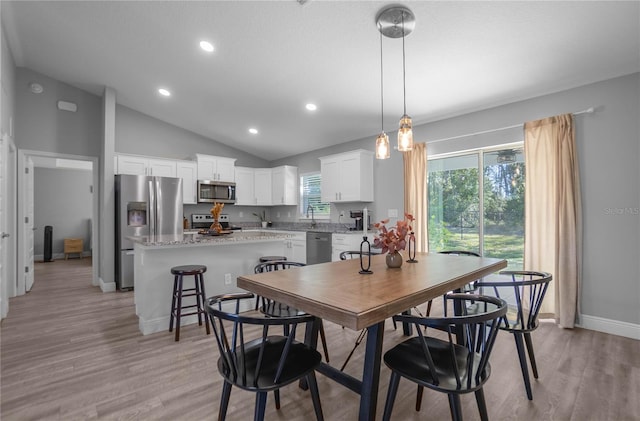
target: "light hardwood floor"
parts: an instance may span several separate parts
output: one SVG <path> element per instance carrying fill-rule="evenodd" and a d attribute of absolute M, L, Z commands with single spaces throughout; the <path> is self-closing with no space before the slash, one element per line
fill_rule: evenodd
<path fill-rule="evenodd" d="M 132 292 L 102 293 L 99 288 L 90 286 L 90 258 L 35 264 L 36 284 L 27 295 L 10 299 L 10 313 L 2 323 L 0 332 L 1 348 L 1 420 L 79 420 L 102 419 L 163 420 L 202 420 L 216 419 L 221 389 L 221 379 L 216 368 L 217 357 L 213 338 L 195 325 L 184 327 L 178 344 L 169 332 L 141 336 L 134 311 Z M 533 383 L 533 402 L 526 399 L 512 336 L 501 331 L 492 356 L 492 375 L 485 388 L 489 417 L 495 420 L 640 420 L 640 341 L 580 329 L 564 330 L 545 322 L 533 336 L 541 378 Z M 393 414 L 396 420 L 450 420 L 446 396 L 426 389 L 421 412 L 415 412 L 415 385 L 402 380 Z M 318 378 L 324 414 L 327 420 L 357 420 L 358 396 L 319 374 Z M 268 401 L 267 420 L 313 420 L 312 404 L 307 394 L 294 385 L 282 391 L 282 408 L 276 412 L 272 399 Z M 358 332 L 325 322 L 331 362 L 339 367 L 349 351 Z M 254 395 L 234 388 L 227 416 L 229 420 L 252 420 Z M 479 419 L 474 396 L 463 396 L 463 414 L 467 420 Z M 381 416 L 386 394 L 389 370 L 383 365 L 379 395 L 378 420 Z M 404 339 L 388 322 L 385 334 L 385 350 Z M 346 370 L 359 377 L 363 351 L 361 345 Z"/>

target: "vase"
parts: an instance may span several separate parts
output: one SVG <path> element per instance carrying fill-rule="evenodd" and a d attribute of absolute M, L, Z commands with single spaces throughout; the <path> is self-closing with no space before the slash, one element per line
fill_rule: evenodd
<path fill-rule="evenodd" d="M 268 224 L 268 222 L 267 221 L 263 221 L 261 222 L 262 228 L 267 228 Z"/>
<path fill-rule="evenodd" d="M 389 252 L 386 256 L 386 263 L 388 268 L 399 268 L 402 266 L 403 262 L 403 258 L 402 254 L 398 251 L 394 251 L 396 252 Z"/>

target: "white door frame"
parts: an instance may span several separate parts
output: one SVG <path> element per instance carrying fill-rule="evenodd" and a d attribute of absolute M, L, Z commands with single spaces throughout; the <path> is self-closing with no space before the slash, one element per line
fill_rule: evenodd
<path fill-rule="evenodd" d="M 98 222 L 99 212 L 99 159 L 95 157 L 56 153 L 41 151 L 18 149 L 18 199 L 17 197 L 18 209 L 17 217 L 18 225 L 18 246 L 16 295 L 22 295 L 26 292 L 24 276 L 23 277 L 24 269 L 27 264 L 22 247 L 26 238 L 24 227 L 24 221 L 26 210 L 24 205 L 24 201 L 22 196 L 26 190 L 26 186 L 27 178 L 25 173 L 26 163 L 30 157 L 38 157 L 66 159 L 85 161 L 92 162 L 93 195 L 92 212 L 92 234 L 91 238 L 92 256 L 92 285 L 96 286 L 99 285 L 98 273 L 100 252 L 99 247 L 99 226 Z"/>
<path fill-rule="evenodd" d="M 17 162 L 15 144 L 9 134 L 3 131 L 1 135 L 0 147 L 3 155 L 2 160 L 2 186 L 0 186 L 0 191 L 3 196 L 1 205 L 3 208 L 1 213 L 3 218 L 1 231 L 3 236 L 0 259 L 2 260 L 2 270 L 0 274 L 0 318 L 6 317 L 8 310 L 8 298 L 15 295 L 16 279 L 16 250 L 17 246 L 16 223 L 16 166 Z"/>

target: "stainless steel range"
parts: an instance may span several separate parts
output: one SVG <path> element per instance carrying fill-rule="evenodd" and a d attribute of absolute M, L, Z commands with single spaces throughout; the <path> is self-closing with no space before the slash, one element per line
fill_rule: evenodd
<path fill-rule="evenodd" d="M 209 229 L 213 222 L 213 216 L 210 214 L 191 214 L 191 227 L 194 229 Z M 230 227 L 229 216 L 228 214 L 221 214 L 219 220 L 221 225 L 224 230 L 233 229 L 241 229 L 234 227 Z"/>

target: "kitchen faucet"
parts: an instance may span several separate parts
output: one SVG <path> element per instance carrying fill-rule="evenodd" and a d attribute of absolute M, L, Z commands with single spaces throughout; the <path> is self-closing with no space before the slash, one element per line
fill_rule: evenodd
<path fill-rule="evenodd" d="M 313 206 L 310 204 L 308 204 L 306 211 L 306 215 L 307 219 L 309 216 L 309 210 L 311 210 L 311 217 L 312 219 L 311 224 L 311 228 L 315 228 L 316 226 L 316 222 L 314 218 L 314 213 Z"/>

